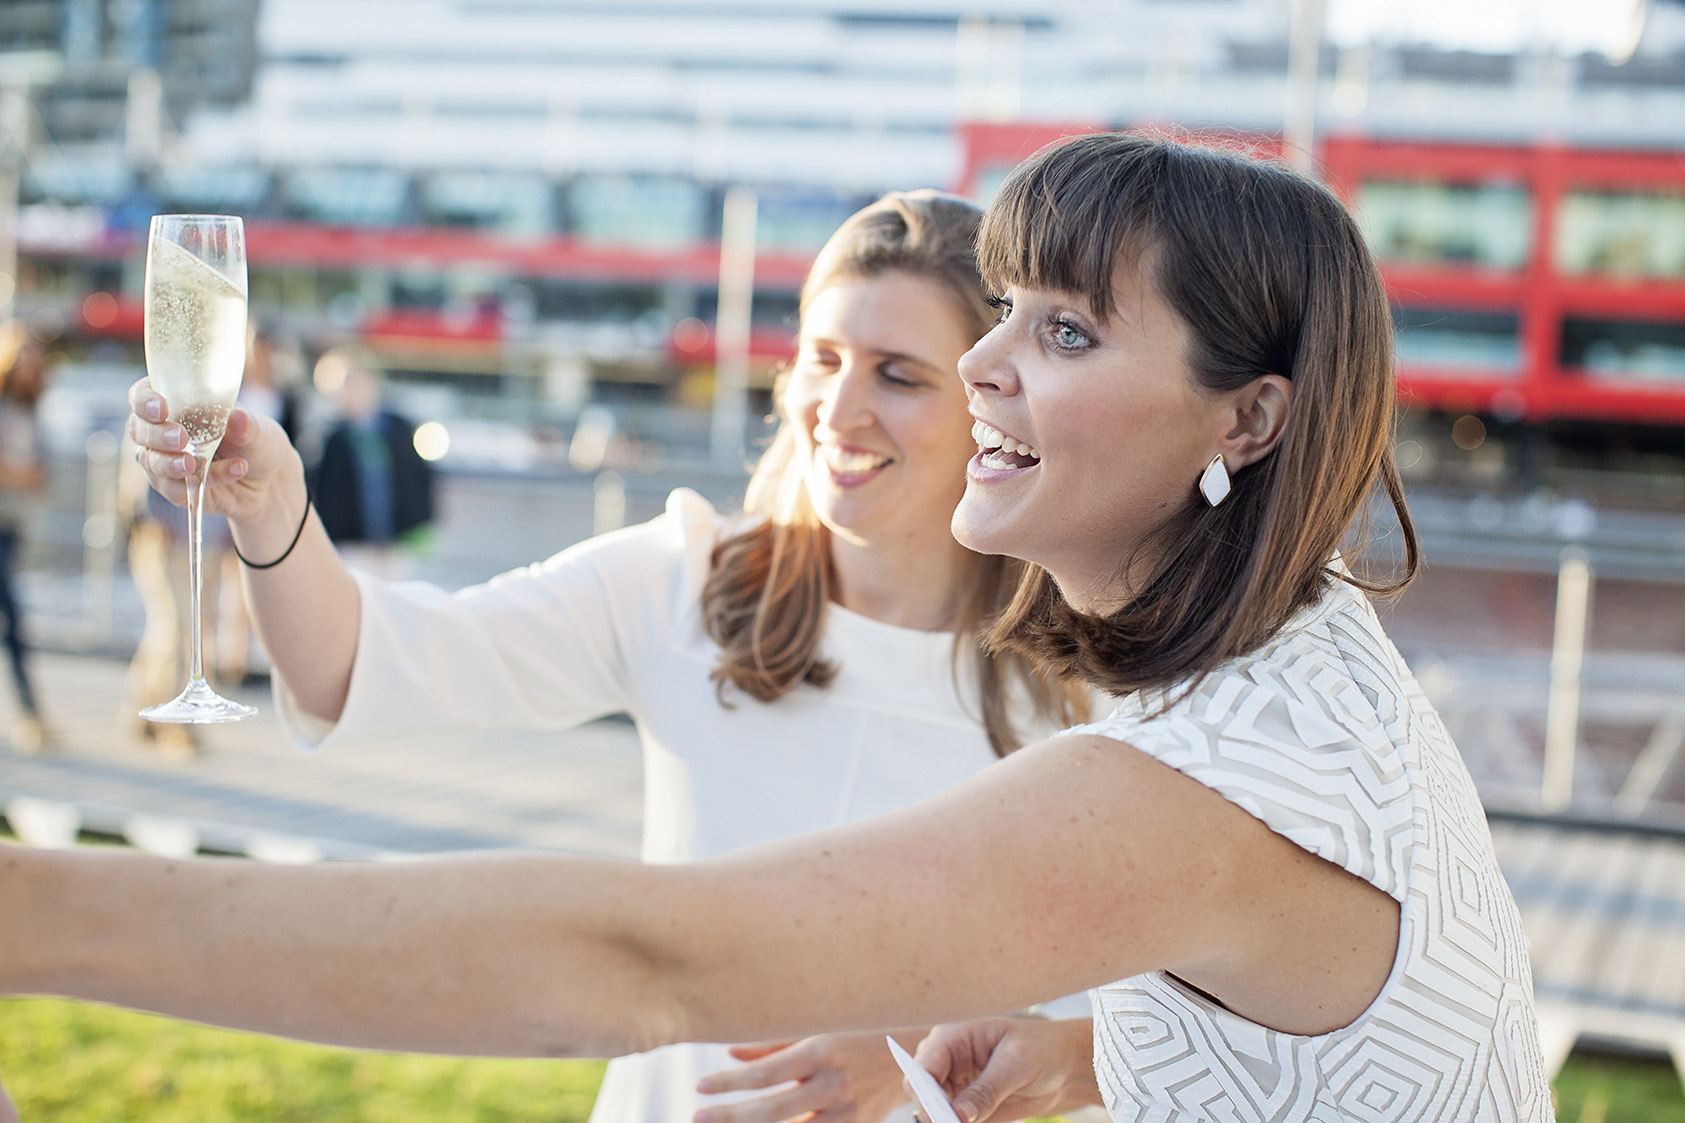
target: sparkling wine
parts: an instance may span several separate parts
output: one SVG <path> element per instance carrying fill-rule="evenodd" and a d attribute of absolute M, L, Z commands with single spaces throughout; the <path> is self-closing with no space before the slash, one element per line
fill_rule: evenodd
<path fill-rule="evenodd" d="M 149 253 L 145 293 L 145 354 L 150 384 L 166 398 L 172 419 L 183 425 L 192 446 L 208 455 L 220 441 L 241 383 L 245 358 L 247 305 L 243 281 L 236 283 L 186 249 L 171 242 L 157 242 Z"/>
<path fill-rule="evenodd" d="M 203 518 L 209 462 L 221 440 L 242 379 L 245 355 L 246 315 L 246 266 L 243 224 L 239 217 L 210 215 L 156 215 L 152 219 L 147 260 L 145 302 L 145 349 L 150 383 L 166 400 L 171 418 L 184 426 L 194 466 L 187 479 L 189 673 L 187 686 L 176 698 L 139 711 L 144 721 L 198 723 L 236 721 L 256 714 L 256 709 L 218 695 L 204 677 L 202 639 Z"/>

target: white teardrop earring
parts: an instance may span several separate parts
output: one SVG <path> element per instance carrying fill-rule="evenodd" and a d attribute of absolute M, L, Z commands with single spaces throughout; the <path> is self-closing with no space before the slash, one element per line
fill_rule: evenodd
<path fill-rule="evenodd" d="M 1209 505 L 1214 508 L 1218 506 L 1224 501 L 1231 491 L 1231 483 L 1222 454 L 1217 454 L 1199 479 L 1199 489 Z"/>

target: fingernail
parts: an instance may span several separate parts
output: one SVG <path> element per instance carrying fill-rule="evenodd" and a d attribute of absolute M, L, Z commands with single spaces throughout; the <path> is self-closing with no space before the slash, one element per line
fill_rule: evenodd
<path fill-rule="evenodd" d="M 241 478 L 247 473 L 247 464 L 243 461 L 234 461 L 228 465 L 227 470 L 229 477 L 236 479 Z"/>
<path fill-rule="evenodd" d="M 143 415 L 149 420 L 156 422 L 162 420 L 164 416 L 164 405 L 160 399 L 152 398 L 144 403 L 142 409 Z"/>
<path fill-rule="evenodd" d="M 174 465 L 176 470 L 184 474 L 191 474 L 195 468 L 192 456 L 181 456 L 174 459 Z"/>

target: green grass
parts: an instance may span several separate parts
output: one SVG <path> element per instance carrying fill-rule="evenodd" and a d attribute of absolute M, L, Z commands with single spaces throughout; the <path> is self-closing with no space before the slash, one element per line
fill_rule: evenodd
<path fill-rule="evenodd" d="M 0 1072 L 26 1123 L 235 1123 L 426 1123 L 434 1120 L 455 1123 L 580 1123 L 587 1118 L 602 1074 L 602 1062 L 461 1059 L 363 1052 L 305 1045 L 76 1002 L 42 999 L 0 1000 Z M 1589 1052 L 1573 1054 L 1555 1085 L 1560 1123 L 1685 1123 L 1685 1091 L 1669 1062 Z"/>
<path fill-rule="evenodd" d="M 588 1117 L 602 1073 L 602 1062 L 463 1059 L 353 1051 L 300 1044 L 86 1004 L 48 999 L 0 1000 L 0 1073 L 25 1123 L 233 1123 L 424 1123 L 432 1120 L 471 1123 L 580 1123 Z"/>
<path fill-rule="evenodd" d="M 1672 1064 L 1664 1058 L 1651 1059 L 1588 1051 L 1572 1054 L 1554 1085 L 1558 1123 L 1685 1123 L 1685 1088 Z"/>

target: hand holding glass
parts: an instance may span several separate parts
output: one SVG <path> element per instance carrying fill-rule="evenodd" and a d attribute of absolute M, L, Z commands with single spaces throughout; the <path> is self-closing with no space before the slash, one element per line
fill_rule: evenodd
<path fill-rule="evenodd" d="M 246 353 L 247 277 L 242 221 L 239 217 L 204 215 L 159 215 L 152 218 L 145 276 L 145 353 L 149 382 L 166 400 L 169 418 L 183 427 L 195 468 L 187 480 L 190 574 L 190 678 L 183 692 L 171 701 L 140 711 L 145 720 L 175 723 L 210 723 L 236 721 L 256 714 L 256 709 L 218 696 L 204 679 L 202 646 L 202 525 L 205 483 L 210 461 L 221 441 L 241 383 Z"/>

